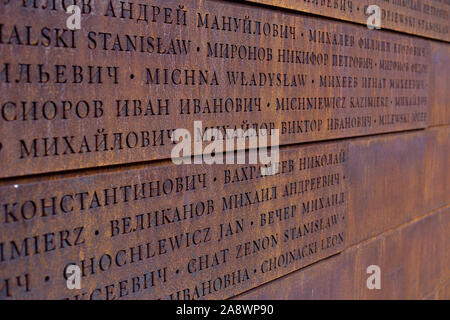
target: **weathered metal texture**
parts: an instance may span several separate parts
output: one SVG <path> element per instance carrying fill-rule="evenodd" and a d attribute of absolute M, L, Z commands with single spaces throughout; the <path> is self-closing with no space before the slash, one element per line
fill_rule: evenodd
<path fill-rule="evenodd" d="M 449 166 L 450 152 L 448 145 L 450 138 L 450 126 L 441 126 L 420 131 L 381 136 L 352 139 L 349 143 L 349 151 L 352 156 L 347 163 L 348 167 L 349 213 L 346 218 L 346 250 L 338 256 L 302 270 L 242 296 L 241 298 L 306 299 L 411 298 L 423 298 L 444 282 L 450 278 L 448 267 L 449 255 L 448 219 L 450 200 L 449 170 L 442 170 Z M 370 264 L 380 265 L 382 269 L 382 289 L 378 296 L 370 295 L 365 286 L 365 270 Z M 430 224 L 428 218 L 422 219 L 439 208 L 446 208 L 438 214 L 443 217 Z M 401 234 L 402 239 L 382 236 L 391 230 L 391 234 Z M 408 227 L 412 232 L 397 231 L 412 221 L 416 221 Z M 408 251 L 405 255 L 394 250 L 397 246 L 399 251 Z M 287 283 L 296 283 L 296 286 L 288 286 Z M 287 289 L 280 291 L 280 286 Z"/>
<path fill-rule="evenodd" d="M 393 135 L 357 139 L 350 142 L 350 153 L 354 155 L 349 161 L 350 186 L 349 217 L 347 223 L 348 229 L 347 245 L 354 245 L 387 231 L 396 228 L 410 220 L 418 218 L 437 209 L 450 205 L 450 184 L 450 173 L 443 169 L 449 166 L 450 150 L 448 146 L 450 139 L 450 126 L 427 129 L 423 131 L 404 133 Z"/>
<path fill-rule="evenodd" d="M 447 1 L 436 1 L 428 0 L 418 1 L 354 0 L 356 1 L 348 0 L 340 1 L 330 0 L 246 0 L 250 2 L 260 3 L 334 18 L 358 23 L 366 25 L 369 16 L 366 12 L 368 6 L 372 5 L 376 5 L 380 8 L 381 18 L 381 28 L 393 30 L 407 33 L 446 41 L 450 41 L 449 24 L 450 18 L 449 14 L 450 8 L 450 3 Z"/>
<path fill-rule="evenodd" d="M 450 45 L 433 41 L 430 49 L 432 53 L 431 60 L 431 66 L 432 70 L 429 84 L 430 88 L 430 109 L 429 126 L 450 124 Z"/>
<path fill-rule="evenodd" d="M 426 297 L 426 299 L 431 300 L 450 300 L 450 279 L 449 281 Z"/>
<path fill-rule="evenodd" d="M 289 148 L 280 152 L 280 165 L 277 175 L 261 176 L 259 166 L 243 165 L 142 165 L 138 168 L 118 169 L 114 171 L 49 179 L 36 178 L 13 185 L 4 183 L 0 188 L 0 298 L 31 299 L 67 298 L 124 299 L 214 299 L 231 297 L 341 251 L 345 246 L 345 220 L 348 200 L 346 164 L 349 158 L 347 142 L 315 144 Z M 81 281 L 81 290 L 68 290 L 64 276 L 66 267 L 71 264 L 79 265 L 84 274 Z"/>
<path fill-rule="evenodd" d="M 202 121 L 202 127 L 237 128 L 280 129 L 280 144 L 288 144 L 421 128 L 427 126 L 430 84 L 430 42 L 409 36 L 371 31 L 365 27 L 223 1 L 161 1 L 152 6 L 146 2 L 123 3 L 123 11 L 119 1 L 96 1 L 84 7 L 80 29 L 73 32 L 65 30 L 67 15 L 58 5 L 55 9 L 30 2 L 1 2 L 0 129 L 0 178 L 169 158 L 173 147 L 170 137 L 174 129 L 186 127 L 192 134 L 195 120 Z M 233 74 L 237 84 L 228 84 Z M 149 22 L 141 21 L 147 11 Z"/>
<path fill-rule="evenodd" d="M 349 143 L 349 152 L 348 171 L 349 213 L 346 218 L 346 250 L 337 256 L 309 267 L 243 295 L 239 298 L 248 299 L 319 299 L 410 298 L 419 299 L 425 297 L 449 278 L 449 253 L 450 240 L 448 233 L 450 197 L 449 172 L 443 169 L 449 167 L 450 151 L 448 145 L 450 138 L 450 126 L 440 126 L 420 131 L 381 136 L 352 139 Z M 382 289 L 375 295 L 366 289 L 366 267 L 373 264 L 380 266 L 382 271 Z M 424 216 L 434 213 L 434 218 Z M 295 286 L 286 285 L 294 282 Z M 287 289 L 280 291 L 280 286 Z M 407 232 L 399 230 L 411 230 Z"/>
<path fill-rule="evenodd" d="M 423 299 L 436 290 L 435 294 L 429 298 L 445 299 L 449 297 L 448 281 L 450 275 L 448 266 L 450 262 L 450 242 L 448 238 L 448 231 L 450 227 L 450 208 L 447 207 L 416 220 L 357 245 L 347 249 L 340 254 L 290 274 L 280 279 L 240 295 L 237 299 L 263 300 L 268 299 L 405 299 Z M 368 290 L 367 285 L 367 268 L 371 265 L 378 265 L 381 270 L 381 290 Z"/>
<path fill-rule="evenodd" d="M 425 175 L 426 175 L 424 193 L 424 201 L 426 202 L 428 210 L 435 210 L 439 208 L 444 207 L 450 204 L 450 171 L 446 169 L 450 164 L 450 148 L 449 144 L 450 140 L 450 126 L 442 126 L 428 130 L 429 135 L 427 141 L 425 156 L 426 160 Z"/>

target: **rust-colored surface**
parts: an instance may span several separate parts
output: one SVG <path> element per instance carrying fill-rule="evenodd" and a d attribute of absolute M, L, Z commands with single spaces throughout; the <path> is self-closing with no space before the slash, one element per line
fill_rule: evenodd
<path fill-rule="evenodd" d="M 350 158 L 347 163 L 348 167 L 349 213 L 346 219 L 346 250 L 339 255 L 256 289 L 239 297 L 245 299 L 359 299 L 363 298 L 398 299 L 424 299 L 449 278 L 450 246 L 448 230 L 450 207 L 449 171 L 442 169 L 449 166 L 450 152 L 448 145 L 450 138 L 450 128 L 446 126 L 428 129 L 424 131 L 401 133 L 387 136 L 367 137 L 352 140 L 349 145 Z M 372 292 L 366 288 L 365 282 L 368 276 L 365 272 L 366 267 L 373 264 L 380 266 L 382 271 L 382 291 Z M 436 291 L 435 298 L 444 299 L 445 294 L 445 286 Z M 280 291 L 280 286 L 287 289 Z"/>
<path fill-rule="evenodd" d="M 359 23 L 366 25 L 369 16 L 366 12 L 368 5 L 376 5 L 380 8 L 381 26 L 382 29 L 388 29 L 446 41 L 450 41 L 449 24 L 450 18 L 449 14 L 450 8 L 450 3 L 447 1 L 434 1 L 430 0 L 416 1 L 376 0 L 298 0 L 247 0 L 247 1 L 281 7 L 298 11 L 306 12 L 343 20 Z"/>
<path fill-rule="evenodd" d="M 450 44 L 442 43 L 432 41 L 431 44 L 432 59 L 431 60 L 432 69 L 430 81 L 430 90 L 433 94 L 430 94 L 430 109 L 429 124 L 430 126 L 437 125 L 446 125 L 450 124 L 450 107 L 449 109 L 450 101 Z"/>
<path fill-rule="evenodd" d="M 142 166 L 138 169 L 119 170 L 115 172 L 48 180 L 42 179 L 0 187 L 0 280 L 1 298 L 28 298 L 163 299 L 213 299 L 230 297 L 341 251 L 345 246 L 345 218 L 347 214 L 347 179 L 346 164 L 349 156 L 346 142 L 316 144 L 309 146 L 295 147 L 280 152 L 280 167 L 277 175 L 261 177 L 258 167 L 246 165 L 226 165 Z M 65 269 L 70 264 L 76 264 L 83 270 L 82 289 L 71 291 L 66 288 Z"/>
<path fill-rule="evenodd" d="M 68 16 L 61 8 L 23 6 L 20 0 L 0 3 L 1 30 L 0 99 L 0 178 L 169 158 L 173 145 L 170 137 L 174 129 L 183 128 L 193 131 L 195 121 L 202 121 L 202 128 L 217 127 L 221 130 L 239 128 L 280 129 L 280 144 L 287 144 L 422 128 L 427 125 L 430 94 L 431 53 L 429 42 L 406 35 L 370 31 L 366 27 L 224 1 L 159 1 L 155 12 L 147 5 L 149 23 L 144 21 L 144 3 L 121 9 L 120 1 L 96 1 L 85 7 L 79 31 L 64 30 Z M 233 74 L 237 83 L 229 84 Z M 217 56 L 209 48 L 218 48 Z M 225 51 L 228 45 L 228 59 Z"/>
<path fill-rule="evenodd" d="M 268 299 L 421 299 L 425 298 L 448 299 L 448 284 L 444 285 L 450 276 L 449 268 L 450 258 L 450 243 L 448 239 L 448 230 L 450 226 L 450 208 L 447 207 L 379 236 L 348 249 L 336 256 L 303 269 L 237 297 L 239 299 L 263 300 Z M 369 276 L 366 271 L 369 265 L 378 265 L 381 269 L 381 290 L 369 290 L 365 284 Z M 430 296 L 434 288 L 438 288 L 434 294 Z"/>
<path fill-rule="evenodd" d="M 449 281 L 433 292 L 427 297 L 426 298 L 430 300 L 449 300 L 450 298 L 450 281 Z"/>
<path fill-rule="evenodd" d="M 448 1 L 370 1 L 383 9 L 382 30 L 368 30 L 364 11 L 369 1 L 248 0 L 244 1 L 77 1 L 82 11 L 81 30 L 67 31 L 65 2 L 41 0 L 0 1 L 0 299 L 217 299 L 234 297 L 252 299 L 344 299 L 417 298 L 442 299 L 449 296 L 450 131 Z M 192 134 L 192 146 L 207 128 L 229 129 L 279 129 L 280 158 L 276 174 L 264 176 L 260 165 L 252 164 L 249 148 L 263 152 L 260 146 L 246 144 L 246 164 L 229 163 L 230 157 L 221 164 L 196 164 L 200 157 L 192 157 L 194 164 L 176 164 L 170 159 L 175 143 L 170 139 L 177 128 Z M 382 291 L 366 289 L 366 267 L 379 264 L 382 271 Z M 81 290 L 68 290 L 64 271 L 72 264 L 82 267 Z M 200 150 L 191 150 L 192 156 L 211 144 L 204 140 Z M 228 132 L 227 139 L 242 135 Z"/>
<path fill-rule="evenodd" d="M 348 162 L 351 181 L 349 188 L 350 192 L 349 211 L 352 213 L 347 220 L 348 232 L 347 245 L 354 245 L 402 225 L 411 220 L 416 219 L 440 208 L 448 206 L 450 202 L 450 171 L 442 169 L 449 166 L 450 152 L 448 145 L 450 138 L 450 128 L 447 126 L 428 129 L 423 131 L 404 133 L 386 136 L 365 138 L 350 141 L 350 153 L 354 155 Z"/>

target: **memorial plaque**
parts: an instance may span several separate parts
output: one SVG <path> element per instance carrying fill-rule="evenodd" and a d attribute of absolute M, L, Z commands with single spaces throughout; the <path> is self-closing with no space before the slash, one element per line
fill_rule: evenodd
<path fill-rule="evenodd" d="M 436 72 L 430 79 L 429 87 L 433 89 L 434 94 L 430 96 L 431 101 L 429 101 L 429 120 L 428 125 L 431 126 L 450 124 L 450 107 L 449 109 L 450 100 L 450 45 L 445 43 L 437 42 L 432 42 L 430 47 L 432 54 L 432 62 L 433 70 L 442 70 Z"/>
<path fill-rule="evenodd" d="M 261 175 L 262 167 L 255 165 L 141 165 L 112 172 L 104 170 L 90 175 L 64 175 L 50 179 L 34 178 L 12 185 L 3 182 L 0 188 L 0 298 L 79 299 L 214 299 L 230 297 L 341 251 L 345 246 L 345 218 L 347 214 L 347 181 L 348 143 L 343 141 L 285 148 L 280 154 L 279 165 L 273 175 Z M 71 265 L 79 266 L 82 276 L 80 290 L 69 290 L 64 276 Z"/>
<path fill-rule="evenodd" d="M 226 136 L 225 129 L 279 129 L 281 145 L 420 128 L 427 126 L 429 98 L 430 58 L 429 42 L 409 36 L 369 30 L 365 27 L 232 2 L 216 1 L 79 1 L 81 13 L 81 29 L 67 30 L 66 1 L 27 0 L 0 2 L 0 178 L 170 158 L 174 143 L 170 140 L 175 129 L 184 128 L 191 132 L 203 132 L 208 128 L 218 128 Z M 202 122 L 194 131 L 195 121 Z"/>
<path fill-rule="evenodd" d="M 294 10 L 306 12 L 363 24 L 367 24 L 368 17 L 375 12 L 371 9 L 368 15 L 367 8 L 374 5 L 378 6 L 380 10 L 381 25 L 381 29 L 389 29 L 441 40 L 450 41 L 449 27 L 450 15 L 449 17 L 450 3 L 448 0 L 412 0 L 408 1 L 396 0 L 304 0 L 248 0 L 246 1 L 281 7 Z"/>

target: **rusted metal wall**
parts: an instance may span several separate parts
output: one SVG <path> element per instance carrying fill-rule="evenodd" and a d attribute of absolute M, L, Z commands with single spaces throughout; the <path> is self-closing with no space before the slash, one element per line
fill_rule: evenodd
<path fill-rule="evenodd" d="M 4 169 L 1 177 L 129 163 L 168 158 L 173 147 L 170 138 L 173 130 L 183 127 L 194 133 L 194 121 L 202 121 L 202 127 L 219 127 L 223 133 L 228 128 L 279 128 L 281 145 L 420 128 L 426 127 L 428 119 L 431 50 L 428 42 L 410 36 L 376 32 L 363 27 L 226 2 L 183 1 L 186 19 L 176 20 L 178 1 L 165 2 L 163 7 L 174 8 L 170 23 L 163 23 L 170 18 L 157 15 L 148 23 L 138 21 L 140 7 L 131 6 L 133 19 L 118 19 L 120 4 L 109 8 L 107 0 L 92 4 L 91 13 L 84 19 L 82 30 L 59 34 L 59 29 L 64 22 L 64 13 L 50 15 L 47 11 L 12 4 L 3 6 L 4 15 L 24 21 L 31 14 L 37 14 L 31 26 L 22 26 L 11 20 L 2 26 L 5 45 L 1 47 L 1 55 L 10 72 L 3 83 L 2 120 Z M 53 43 L 42 35 L 54 34 Z M 37 41 L 40 46 L 26 46 Z"/>
<path fill-rule="evenodd" d="M 383 9 L 382 30 L 369 30 L 365 25 L 365 1 L 326 1 L 81 1 L 81 30 L 68 30 L 65 2 L 35 0 L 0 3 L 0 299 L 296 299 L 449 298 L 450 262 L 449 208 L 450 202 L 450 150 L 448 1 L 427 1 L 403 7 L 392 1 L 373 1 Z M 271 129 L 279 130 L 279 158 L 270 171 L 265 164 L 249 162 L 262 145 L 233 146 L 233 150 L 245 150 L 243 159 L 237 155 L 218 157 L 224 162 L 211 164 L 197 149 L 189 154 L 191 163 L 178 164 L 170 158 L 177 141 L 171 141 L 175 129 L 185 128 L 183 137 L 194 136 L 186 145 L 196 147 L 195 133 L 216 127 L 224 136 L 223 143 L 232 140 L 226 129 L 255 129 L 260 141 L 266 140 L 271 153 L 278 144 Z M 380 266 L 382 290 L 369 290 L 366 285 L 368 265 Z M 72 264 L 81 268 L 81 289 L 68 289 L 66 270 Z M 210 141 L 203 141 L 201 152 L 208 154 L 219 151 L 206 147 Z"/>
<path fill-rule="evenodd" d="M 450 41 L 449 28 L 449 12 L 450 4 L 446 1 L 407 1 L 385 0 L 346 0 L 342 1 L 326 0 L 248 0 L 248 1 L 272 6 L 281 7 L 297 11 L 316 14 L 341 20 L 349 21 L 365 25 L 369 16 L 368 11 L 369 6 L 376 5 L 380 7 L 381 19 L 383 28 L 440 40 Z"/>

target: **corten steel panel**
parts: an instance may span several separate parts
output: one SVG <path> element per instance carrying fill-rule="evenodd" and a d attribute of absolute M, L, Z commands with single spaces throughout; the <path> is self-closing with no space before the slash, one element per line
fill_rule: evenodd
<path fill-rule="evenodd" d="M 260 3 L 330 17 L 363 24 L 367 24 L 369 16 L 366 12 L 368 5 L 375 5 L 379 6 L 381 15 L 381 28 L 399 31 L 407 33 L 446 41 L 450 41 L 449 27 L 450 15 L 449 17 L 450 3 L 446 1 L 439 2 L 430 0 L 416 1 L 355 0 L 264 0 L 246 0 L 250 2 Z"/>
<path fill-rule="evenodd" d="M 428 210 L 433 210 L 450 205 L 450 170 L 448 170 L 450 163 L 450 126 L 441 126 L 428 130 L 427 129 L 428 134 L 425 155 L 426 159 L 425 176 L 424 201 L 426 202 Z"/>
<path fill-rule="evenodd" d="M 431 300 L 449 300 L 450 298 L 450 280 L 449 280 L 442 286 L 426 297 L 426 299 Z"/>
<path fill-rule="evenodd" d="M 446 44 L 432 41 L 430 50 L 432 51 L 431 62 L 432 67 L 430 82 L 430 88 L 433 88 L 430 92 L 430 101 L 429 126 L 450 124 L 450 48 L 450 44 Z"/>
<path fill-rule="evenodd" d="M 450 277 L 448 270 L 449 257 L 448 218 L 439 223 L 440 227 L 430 226 L 422 217 L 439 208 L 448 207 L 443 212 L 444 218 L 449 212 L 449 179 L 448 172 L 441 169 L 449 167 L 450 151 L 447 144 L 450 139 L 450 128 L 446 126 L 429 129 L 422 131 L 382 136 L 361 138 L 350 141 L 349 150 L 351 155 L 347 164 L 349 168 L 349 213 L 347 217 L 347 246 L 352 248 L 337 257 L 311 266 L 286 278 L 282 281 L 278 280 L 241 296 L 247 298 L 317 299 L 332 298 L 344 299 L 353 298 L 376 298 L 368 295 L 368 290 L 358 291 L 364 289 L 362 279 L 355 280 L 355 263 L 361 260 L 356 258 L 356 254 L 366 257 L 378 257 L 372 250 L 378 252 L 380 259 L 384 256 L 388 257 L 382 271 L 390 275 L 385 279 L 394 286 L 382 290 L 378 298 L 422 298 L 429 294 L 431 290 Z M 399 253 L 387 252 L 381 246 L 383 242 L 378 242 L 377 248 L 366 245 L 364 241 L 368 242 L 389 230 L 395 230 L 409 221 L 415 221 L 415 225 L 422 230 L 409 237 L 399 251 L 411 251 L 411 256 L 406 258 Z M 285 287 L 285 282 L 299 284 L 286 291 L 278 292 L 276 288 Z M 396 248 L 402 241 L 396 240 L 391 244 Z M 361 277 L 366 276 L 361 266 L 362 273 Z M 432 235 L 438 239 L 429 240 Z"/>
<path fill-rule="evenodd" d="M 86 8 L 81 20 L 81 31 L 64 30 L 68 16 L 61 8 L 23 7 L 19 1 L 0 2 L 1 15 L 0 154 L 1 163 L 0 178 L 168 158 L 173 147 L 170 137 L 173 130 L 183 127 L 193 132 L 194 120 L 202 121 L 202 127 L 237 128 L 280 129 L 280 144 L 286 144 L 404 130 L 425 127 L 428 119 L 430 63 L 429 41 L 383 31 L 370 31 L 366 27 L 235 3 L 211 1 L 158 1 L 154 10 L 148 7 L 150 23 L 141 21 L 146 3 L 134 3 L 130 12 L 120 8 L 120 2 L 96 1 Z M 237 84 L 228 84 L 233 75 L 237 78 Z M 218 49 L 218 58 L 212 49 L 208 51 L 208 46 Z"/>
<path fill-rule="evenodd" d="M 388 232 L 345 250 L 340 254 L 295 272 L 238 296 L 237 299 L 263 300 L 268 299 L 421 299 L 427 297 L 433 290 L 441 288 L 437 298 L 448 298 L 448 288 L 442 287 L 450 278 L 448 266 L 450 262 L 450 242 L 448 238 L 448 230 L 450 226 L 450 208 L 446 207 Z M 366 285 L 368 275 L 366 271 L 369 265 L 379 265 L 381 270 L 381 290 L 369 290 Z"/>
<path fill-rule="evenodd" d="M 352 139 L 349 143 L 349 151 L 353 156 L 348 160 L 349 182 L 349 216 L 347 220 L 347 245 L 351 246 L 366 240 L 426 214 L 434 210 L 450 205 L 450 170 L 445 170 L 450 164 L 450 126 L 440 126 L 422 131 L 418 131 Z"/>
<path fill-rule="evenodd" d="M 431 139 L 426 131 L 415 132 L 365 138 L 351 141 L 349 146 L 354 156 L 349 160 L 350 186 L 352 192 L 350 198 L 349 208 L 351 215 L 348 219 L 348 244 L 353 245 L 403 224 L 417 216 L 425 214 L 431 210 L 425 198 L 426 182 L 426 169 L 435 166 L 443 179 L 445 174 L 442 170 L 446 162 L 439 163 L 431 154 L 427 154 L 427 143 L 431 145 L 436 142 L 436 133 Z M 438 153 L 446 155 L 445 149 L 441 149 Z M 450 130 L 445 130 L 448 136 Z"/>
<path fill-rule="evenodd" d="M 359 283 L 366 281 L 368 276 L 366 270 L 368 265 L 379 263 L 381 270 L 385 270 L 382 280 L 384 284 L 383 290 L 370 290 L 366 287 L 360 286 L 359 299 L 380 299 L 384 296 L 393 299 L 405 299 L 422 298 L 450 277 L 450 240 L 448 234 L 450 227 L 450 207 L 446 207 L 420 220 L 414 222 L 404 228 L 388 234 L 382 242 L 377 253 L 362 250 L 358 251 L 359 267 Z"/>
<path fill-rule="evenodd" d="M 346 164 L 349 156 L 346 141 L 289 148 L 280 152 L 281 163 L 277 175 L 260 176 L 258 166 L 244 165 L 146 165 L 139 168 L 118 169 L 114 172 L 47 179 L 37 178 L 13 185 L 4 183 L 0 190 L 0 298 L 83 298 L 110 299 L 114 298 L 153 299 L 213 299 L 230 297 L 341 251 L 345 246 L 345 217 L 347 213 L 347 179 Z M 71 291 L 66 288 L 65 269 L 69 264 L 77 264 L 84 272 L 81 282 L 82 290 Z"/>

